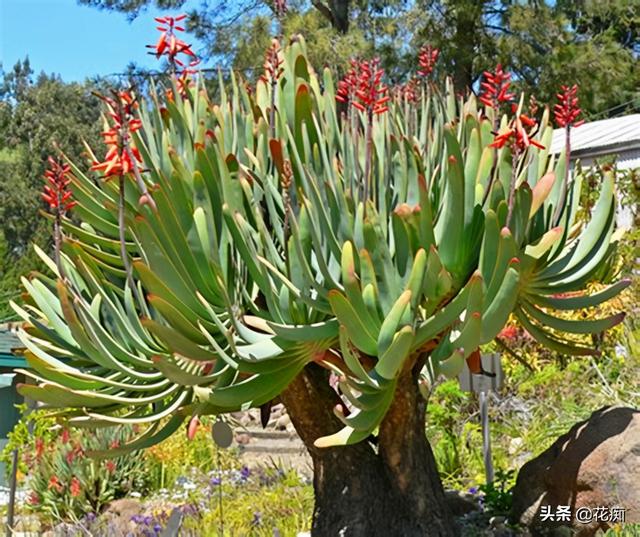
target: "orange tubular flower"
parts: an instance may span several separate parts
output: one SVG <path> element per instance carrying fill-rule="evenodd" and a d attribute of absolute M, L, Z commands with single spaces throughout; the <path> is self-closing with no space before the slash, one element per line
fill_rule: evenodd
<path fill-rule="evenodd" d="M 48 157 L 48 163 L 49 167 L 45 172 L 44 177 L 48 184 L 45 184 L 42 195 L 42 199 L 47 203 L 51 212 L 56 213 L 58 212 L 63 215 L 78 203 L 71 200 L 72 193 L 68 188 L 71 181 L 69 178 L 70 166 L 66 164 L 62 164 L 51 157 Z"/>
<path fill-rule="evenodd" d="M 64 489 L 64 487 L 60 482 L 56 476 L 52 476 L 49 481 L 48 486 L 48 490 L 54 489 L 59 493 L 61 493 Z"/>
<path fill-rule="evenodd" d="M 265 72 L 260 78 L 263 81 L 268 84 L 276 84 L 284 71 L 283 66 L 284 61 L 280 56 L 280 46 L 278 40 L 273 39 L 271 44 L 265 55 L 265 61 L 263 65 Z"/>
<path fill-rule="evenodd" d="M 426 78 L 430 76 L 433 71 L 440 53 L 439 49 L 432 47 L 429 43 L 421 47 L 418 57 L 419 67 L 418 73 L 421 77 Z"/>
<path fill-rule="evenodd" d="M 168 16 L 154 18 L 160 25 L 156 27 L 161 33 L 156 45 L 147 45 L 147 48 L 154 49 L 150 53 L 155 55 L 157 58 L 166 57 L 174 73 L 181 67 L 181 71 L 177 79 L 178 89 L 181 95 L 184 96 L 188 87 L 192 84 L 190 76 L 196 72 L 194 68 L 200 63 L 200 60 L 194 52 L 191 45 L 180 39 L 176 36 L 176 32 L 185 32 L 185 27 L 177 24 L 186 18 L 185 14 L 176 17 Z M 169 99 L 173 100 L 173 94 L 169 89 Z"/>
<path fill-rule="evenodd" d="M 418 92 L 417 94 L 418 83 L 417 79 L 414 78 L 405 83 L 394 88 L 395 95 L 397 100 L 402 101 L 409 103 L 417 103 L 418 99 Z"/>
<path fill-rule="evenodd" d="M 134 113 L 137 103 L 130 93 L 124 91 L 117 94 L 117 98 L 101 97 L 107 106 L 109 116 L 113 122 L 113 127 L 101 133 L 107 147 L 107 152 L 103 162 L 94 162 L 91 171 L 102 171 L 105 179 L 126 175 L 133 172 L 142 159 L 129 134 L 138 131 L 142 126 L 141 120 L 134 117 Z"/>
<path fill-rule="evenodd" d="M 523 114 L 513 119 L 507 129 L 501 132 L 496 134 L 493 142 L 488 147 L 501 148 L 507 145 L 518 152 L 522 152 L 527 149 L 531 145 L 540 149 L 544 149 L 544 146 L 539 142 L 531 138 L 537 127 L 537 122 L 533 119 Z M 525 127 L 530 128 L 529 133 Z"/>
<path fill-rule="evenodd" d="M 351 69 L 348 70 L 343 79 L 339 81 L 336 93 L 336 100 L 340 102 L 344 103 L 348 106 L 354 99 L 358 81 L 356 71 L 358 64 L 355 59 L 351 59 Z"/>
<path fill-rule="evenodd" d="M 500 104 L 509 102 L 514 99 L 514 94 L 509 93 L 511 74 L 503 70 L 501 64 L 497 64 L 494 74 L 485 70 L 483 74 L 483 80 L 481 84 L 481 92 L 478 100 L 487 106 L 496 110 L 499 108 Z"/>
<path fill-rule="evenodd" d="M 176 32 L 185 32 L 185 27 L 176 24 L 186 18 L 186 13 L 176 17 L 168 16 L 154 18 L 160 24 L 157 28 L 161 33 L 159 38 L 155 45 L 147 45 L 147 48 L 154 48 L 156 57 L 166 56 L 171 64 L 176 63 L 178 55 L 182 54 L 197 60 L 196 55 L 191 48 L 191 45 L 176 37 Z"/>
<path fill-rule="evenodd" d="M 554 107 L 554 114 L 556 122 L 559 127 L 577 127 L 583 124 L 583 120 L 575 122 L 582 110 L 578 107 L 579 101 L 577 96 L 578 86 L 574 84 L 574 85 L 570 87 L 565 85 L 561 86 L 561 93 L 556 94 L 559 102 Z"/>
<path fill-rule="evenodd" d="M 69 487 L 70 493 L 72 497 L 77 498 L 81 493 L 81 484 L 77 477 L 74 476 L 71 480 L 70 483 Z"/>
<path fill-rule="evenodd" d="M 385 71 L 379 67 L 380 62 L 378 58 L 372 60 L 352 61 L 352 68 L 338 85 L 336 100 L 350 104 L 360 111 L 366 111 L 370 116 L 382 114 L 388 110 L 387 103 L 390 99 L 387 86 L 381 82 Z"/>

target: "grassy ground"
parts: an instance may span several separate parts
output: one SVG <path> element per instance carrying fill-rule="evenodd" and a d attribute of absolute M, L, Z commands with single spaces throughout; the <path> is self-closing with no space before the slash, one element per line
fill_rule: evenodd
<path fill-rule="evenodd" d="M 513 341 L 513 345 L 532 370 L 515 359 L 504 358 L 505 382 L 502 390 L 490 396 L 490 422 L 494 467 L 515 478 L 515 472 L 524 462 L 542 452 L 575 423 L 586 418 L 595 410 L 608 405 L 640 407 L 640 361 L 637 341 L 627 332 L 625 345 L 614 345 L 600 358 L 574 358 L 563 360 L 538 350 L 525 336 Z M 466 489 L 484 482 L 484 467 L 482 457 L 482 439 L 477 396 L 460 390 L 457 380 L 450 380 L 436 386 L 429 401 L 427 429 L 445 485 L 452 488 Z"/>

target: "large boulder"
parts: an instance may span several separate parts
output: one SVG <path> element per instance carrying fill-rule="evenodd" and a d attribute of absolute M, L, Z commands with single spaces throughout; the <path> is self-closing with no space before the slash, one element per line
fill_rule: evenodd
<path fill-rule="evenodd" d="M 595 412 L 585 421 L 575 425 L 542 454 L 525 464 L 519 472 L 513 494 L 513 504 L 510 520 L 529 527 L 534 536 L 559 534 L 563 529 L 572 528 L 574 537 L 591 537 L 600 529 L 604 530 L 618 522 L 622 512 L 626 522 L 640 523 L 640 411 L 632 408 L 606 407 Z"/>

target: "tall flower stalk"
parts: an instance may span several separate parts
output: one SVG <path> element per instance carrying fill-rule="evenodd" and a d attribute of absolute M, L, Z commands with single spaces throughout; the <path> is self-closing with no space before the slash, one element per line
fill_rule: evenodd
<path fill-rule="evenodd" d="M 195 68 L 200 62 L 200 60 L 192 49 L 192 45 L 185 42 L 177 36 L 177 32 L 183 32 L 186 30 L 182 21 L 186 20 L 187 15 L 183 14 L 175 17 L 169 16 L 158 17 L 154 20 L 159 23 L 156 30 L 160 31 L 160 37 L 155 45 L 147 45 L 147 48 L 153 49 L 150 53 L 155 55 L 159 59 L 163 57 L 167 60 L 170 73 L 175 79 L 179 94 L 184 96 L 190 84 L 191 76 L 196 72 Z"/>
<path fill-rule="evenodd" d="M 54 258 L 58 271 L 61 277 L 63 276 L 63 270 L 61 262 L 62 230 L 62 221 L 67 212 L 75 206 L 77 202 L 72 199 L 72 193 L 69 187 L 71 181 L 69 177 L 70 171 L 70 166 L 52 157 L 48 157 L 48 169 L 45 171 L 44 176 L 46 183 L 43 189 L 42 198 L 47 204 L 51 213 L 54 215 Z"/>
<path fill-rule="evenodd" d="M 356 59 L 352 58 L 350 61 L 351 66 L 337 85 L 336 96 L 336 100 L 344 104 L 345 108 L 343 115 L 345 122 L 353 136 L 354 152 L 355 156 L 359 154 L 358 116 L 356 109 L 350 105 L 356 98 L 355 94 L 358 86 L 358 74 L 357 76 L 358 62 Z M 355 160 L 355 166 L 360 167 L 357 157 Z"/>
<path fill-rule="evenodd" d="M 485 71 L 483 74 L 483 80 L 480 85 L 481 91 L 478 101 L 497 112 L 503 103 L 510 103 L 514 98 L 514 94 L 509 92 L 510 86 L 511 74 L 503 70 L 502 65 L 498 64 L 493 72 Z"/>
<path fill-rule="evenodd" d="M 428 92 L 429 82 L 432 78 L 433 72 L 440 54 L 440 50 L 429 44 L 424 44 L 420 49 L 418 55 L 418 68 L 417 72 L 418 76 L 422 81 L 421 90 L 422 99 L 424 100 Z"/>
<path fill-rule="evenodd" d="M 185 32 L 185 27 L 179 24 L 188 17 L 184 14 L 175 17 L 169 16 L 158 17 L 154 20 L 160 24 L 156 27 L 160 32 L 160 37 L 155 45 L 147 45 L 147 48 L 155 49 L 151 53 L 156 55 L 157 58 L 165 57 L 168 62 L 170 71 L 172 75 L 176 75 L 180 69 L 188 66 L 192 67 L 198 64 L 199 60 L 189 44 L 177 37 L 177 32 Z M 191 58 L 189 59 L 183 59 L 182 57 Z"/>
<path fill-rule="evenodd" d="M 363 198 L 366 212 L 366 203 L 370 194 L 370 180 L 373 152 L 373 121 L 375 116 L 385 113 L 388 109 L 388 102 L 390 98 L 388 94 L 388 88 L 382 81 L 384 70 L 380 68 L 380 61 L 377 57 L 371 60 L 352 61 L 352 70 L 343 80 L 339 86 L 336 99 L 346 103 L 365 115 L 365 141 L 366 145 L 365 152 L 365 164 L 363 180 Z"/>
<path fill-rule="evenodd" d="M 283 73 L 282 63 L 285 61 L 281 58 L 280 45 L 277 39 L 273 39 L 271 45 L 267 51 L 265 58 L 264 67 L 265 71 L 261 78 L 270 88 L 270 92 L 271 98 L 269 116 L 269 122 L 271 137 L 275 139 L 276 133 L 276 97 L 278 82 Z"/>
<path fill-rule="evenodd" d="M 103 138 L 107 147 L 107 151 L 104 161 L 94 163 L 91 169 L 95 171 L 102 171 L 104 180 L 118 179 L 118 222 L 121 257 L 126 273 L 126 278 L 135 296 L 140 300 L 133 278 L 131 264 L 126 248 L 125 201 L 125 178 L 129 176 L 134 178 L 141 193 L 139 200 L 139 205 L 148 205 L 155 211 L 157 207 L 147 188 L 146 184 L 140 173 L 139 165 L 142 161 L 140 154 L 132 140 L 131 135 L 142 127 L 141 119 L 135 117 L 136 101 L 129 92 L 114 92 L 113 97 L 100 96 L 106 105 L 111 124 L 107 121 L 108 128 L 102 133 Z"/>
<path fill-rule="evenodd" d="M 583 124 L 584 120 L 576 121 L 581 113 L 579 106 L 579 100 L 577 96 L 578 86 L 574 84 L 573 86 L 562 85 L 560 93 L 557 94 L 558 102 L 554 107 L 554 115 L 557 126 L 565 129 L 565 154 L 566 162 L 561 190 L 560 204 L 556 207 L 553 217 L 553 222 L 557 224 L 561 216 L 566 198 L 568 188 L 570 169 L 571 141 L 571 131 L 572 127 L 577 127 Z"/>
<path fill-rule="evenodd" d="M 540 149 L 544 149 L 543 145 L 532 138 L 537 130 L 537 121 L 529 116 L 517 113 L 505 130 L 496 134 L 494 141 L 489 146 L 497 149 L 508 146 L 511 152 L 512 158 L 512 167 L 508 199 L 507 227 L 511 222 L 515 200 L 515 192 L 519 166 L 521 156 L 525 153 L 529 146 L 534 146 Z"/>
<path fill-rule="evenodd" d="M 419 67 L 418 71 L 418 75 L 424 79 L 428 79 L 432 74 L 438 59 L 440 52 L 438 49 L 429 44 L 425 44 L 420 49 L 418 56 L 418 63 Z"/>
<path fill-rule="evenodd" d="M 515 95 L 510 92 L 510 84 L 511 74 L 504 71 L 501 64 L 497 64 L 494 72 L 485 71 L 483 74 L 483 79 L 480 85 L 480 93 L 478 99 L 483 105 L 491 111 L 491 119 L 494 133 L 497 130 L 497 119 L 499 115 L 499 110 L 502 105 L 511 103 Z M 495 180 L 495 170 L 497 163 L 497 159 L 494 163 L 489 182 L 484 193 L 483 202 L 484 206 L 489 196 Z M 497 134 L 496 142 L 500 143 L 500 135 Z"/>
<path fill-rule="evenodd" d="M 286 14 L 287 10 L 287 4 L 286 0 L 274 0 L 274 9 L 275 13 L 278 23 L 278 35 L 281 40 L 284 35 L 284 18 Z"/>

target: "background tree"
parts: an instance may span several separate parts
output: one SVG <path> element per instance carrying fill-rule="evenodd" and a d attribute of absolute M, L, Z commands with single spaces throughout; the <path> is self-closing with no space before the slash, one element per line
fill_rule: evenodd
<path fill-rule="evenodd" d="M 504 0 L 420 0 L 409 2 L 399 0 L 313 1 L 296 0 L 288 4 L 284 24 L 285 35 L 302 34 L 314 45 L 310 60 L 317 69 L 325 66 L 347 70 L 349 57 L 381 56 L 382 64 L 391 80 L 403 81 L 409 73 L 416 50 L 427 41 L 441 50 L 440 73 L 452 73 L 458 90 L 475 87 L 483 71 L 500 62 L 515 74 L 517 88 L 534 95 L 542 102 L 551 102 L 558 87 L 570 79 L 580 85 L 583 108 L 587 116 L 601 117 L 637 108 L 640 71 L 638 63 L 640 15 L 635 0 L 616 2 L 531 0 L 519 2 Z M 262 0 L 251 0 L 237 3 L 211 2 L 190 11 L 188 27 L 204 45 L 203 54 L 254 79 L 260 68 L 259 60 L 274 26 L 274 3 Z M 185 0 L 78 0 L 82 3 L 105 9 L 120 10 L 134 17 L 150 5 L 179 9 L 185 4 Z"/>
<path fill-rule="evenodd" d="M 7 299 L 18 291 L 20 274 L 38 266 L 38 261 L 29 245 L 37 242 L 46 248 L 49 237 L 45 224 L 38 213 L 43 205 L 40 196 L 47 156 L 60 150 L 80 162 L 85 151 L 83 141 L 93 145 L 97 142 L 101 127 L 99 101 L 90 93 L 100 85 L 92 82 L 83 84 L 63 82 L 58 76 L 42 74 L 35 76 L 27 59 L 18 62 L 10 71 L 1 73 L 0 82 L 0 218 L 2 225 L 0 236 L 0 300 L 0 321 L 10 316 Z"/>

